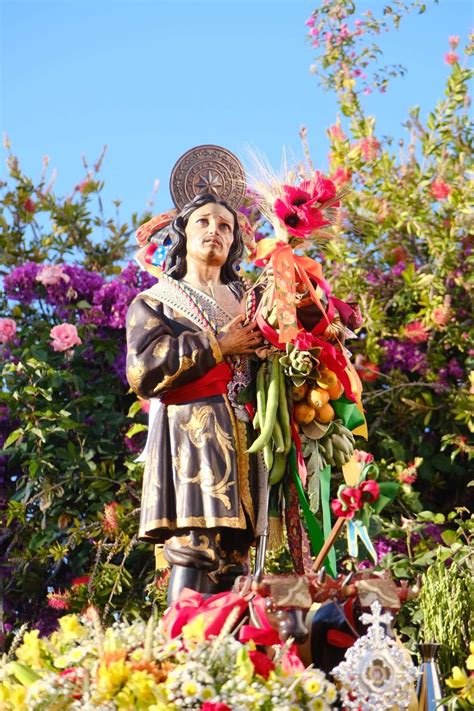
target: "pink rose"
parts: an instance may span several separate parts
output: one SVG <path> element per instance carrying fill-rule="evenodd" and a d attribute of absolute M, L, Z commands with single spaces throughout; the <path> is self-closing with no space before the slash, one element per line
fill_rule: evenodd
<path fill-rule="evenodd" d="M 6 344 L 11 341 L 14 337 L 16 333 L 16 323 L 13 319 L 9 318 L 0 318 L 0 343 Z"/>
<path fill-rule="evenodd" d="M 82 342 L 78 335 L 76 327 L 71 324 L 64 323 L 53 327 L 50 332 L 50 335 L 52 339 L 51 346 L 56 351 L 66 351 L 72 348 L 76 345 L 80 345 Z"/>
<path fill-rule="evenodd" d="M 40 282 L 45 286 L 53 286 L 59 283 L 61 280 L 67 283 L 70 281 L 70 277 L 64 271 L 63 267 L 60 265 L 46 265 L 37 273 L 36 280 Z"/>

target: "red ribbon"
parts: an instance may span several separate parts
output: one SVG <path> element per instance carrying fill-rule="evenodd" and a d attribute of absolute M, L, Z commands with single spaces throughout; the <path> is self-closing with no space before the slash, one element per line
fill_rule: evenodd
<path fill-rule="evenodd" d="M 160 396 L 160 400 L 166 405 L 187 403 L 213 396 L 227 393 L 227 386 L 232 378 L 232 371 L 228 364 L 224 362 L 217 365 L 200 378 L 196 379 L 189 383 L 178 387 L 174 387 L 173 390 Z"/>
<path fill-rule="evenodd" d="M 344 354 L 339 351 L 331 344 L 314 335 L 314 329 L 311 333 L 314 338 L 314 347 L 319 347 L 322 349 L 318 359 L 329 369 L 335 372 L 343 387 L 347 397 L 354 402 L 357 402 L 357 394 L 353 392 L 351 381 L 346 371 L 349 364 Z M 275 329 L 270 326 L 265 320 L 259 310 L 256 315 L 256 321 L 265 339 L 275 347 L 281 350 L 286 350 L 286 344 L 279 342 L 278 335 Z"/>
<path fill-rule="evenodd" d="M 162 628 L 165 635 L 170 639 L 180 635 L 184 626 L 200 615 L 204 615 L 204 635 L 207 640 L 212 636 L 217 636 L 221 630 L 229 615 L 234 609 L 238 609 L 241 615 L 247 608 L 247 602 L 236 593 L 226 592 L 214 595 L 205 600 L 201 594 L 195 591 L 185 588 L 178 599 L 169 609 L 162 618 Z"/>

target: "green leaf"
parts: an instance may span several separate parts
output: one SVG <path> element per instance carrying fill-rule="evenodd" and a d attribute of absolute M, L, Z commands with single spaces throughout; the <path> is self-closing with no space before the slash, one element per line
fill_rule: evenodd
<path fill-rule="evenodd" d="M 133 418 L 137 413 L 141 411 L 142 408 L 141 401 L 137 400 L 130 407 L 128 411 L 127 415 L 129 418 Z"/>
<path fill-rule="evenodd" d="M 10 434 L 7 438 L 4 444 L 3 449 L 7 448 L 13 444 L 24 435 L 24 431 L 23 428 L 19 428 L 10 433 Z"/>
<path fill-rule="evenodd" d="M 148 426 L 140 423 L 134 423 L 129 429 L 126 433 L 125 437 L 131 438 L 136 434 L 140 432 L 148 430 Z"/>
<path fill-rule="evenodd" d="M 447 530 L 443 532 L 442 531 L 441 536 L 442 540 L 447 544 L 445 545 L 451 546 L 455 543 L 459 541 L 458 537 L 455 531 L 449 530 Z"/>

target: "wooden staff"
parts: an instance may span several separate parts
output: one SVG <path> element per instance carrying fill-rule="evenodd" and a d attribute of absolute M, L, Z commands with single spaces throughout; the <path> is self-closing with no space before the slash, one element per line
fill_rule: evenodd
<path fill-rule="evenodd" d="M 338 535 L 343 527 L 347 522 L 347 519 L 343 517 L 338 517 L 328 537 L 325 541 L 321 549 L 316 558 L 311 570 L 312 573 L 316 574 L 321 567 L 329 551 L 333 545 Z"/>

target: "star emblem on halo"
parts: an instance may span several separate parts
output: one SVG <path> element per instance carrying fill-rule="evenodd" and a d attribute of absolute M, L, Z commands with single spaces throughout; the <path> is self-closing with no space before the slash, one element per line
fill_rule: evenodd
<path fill-rule="evenodd" d="M 223 186 L 223 182 L 221 177 L 218 173 L 208 170 L 207 173 L 204 173 L 199 176 L 199 180 L 196 185 L 200 192 L 213 193 L 218 195 Z"/>

